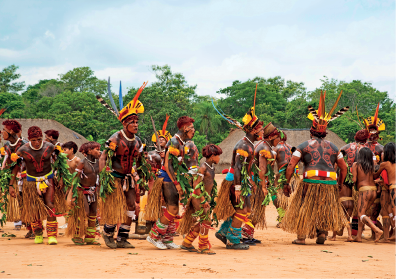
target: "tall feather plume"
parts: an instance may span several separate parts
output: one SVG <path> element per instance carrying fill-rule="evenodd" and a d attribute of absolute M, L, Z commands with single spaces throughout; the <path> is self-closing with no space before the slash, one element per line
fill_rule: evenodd
<path fill-rule="evenodd" d="M 365 123 L 361 121 L 359 117 L 358 110 L 357 106 L 356 105 L 356 110 L 358 121 L 359 123 L 363 123 L 363 124 Z M 359 126 L 363 129 L 363 127 L 364 126 L 360 125 Z"/>
<path fill-rule="evenodd" d="M 255 111 L 256 97 L 258 83 L 256 83 L 256 86 L 254 98 L 253 113 L 255 116 Z"/>
<path fill-rule="evenodd" d="M 0 110 L 0 117 L 7 109 L 8 108 L 3 108 L 1 109 Z"/>
<path fill-rule="evenodd" d="M 374 117 L 373 124 L 375 124 L 376 126 L 378 118 L 379 109 L 380 101 L 377 106 L 376 111 Z"/>
<path fill-rule="evenodd" d="M 329 118 L 333 117 L 332 116 L 332 114 L 335 110 L 341 97 L 343 91 L 341 89 L 341 91 L 336 101 L 330 111 L 328 115 Z M 349 107 L 348 108 L 349 110 Z"/>
<path fill-rule="evenodd" d="M 118 118 L 118 116 L 116 112 L 106 103 L 100 95 L 96 95 L 97 100 L 107 109 Z"/>
<path fill-rule="evenodd" d="M 308 108 L 309 112 L 313 115 L 314 119 L 318 122 L 319 121 L 319 117 L 316 111 L 312 106 L 308 106 Z"/>
<path fill-rule="evenodd" d="M 163 125 L 162 130 L 162 134 L 165 135 L 167 125 L 169 117 L 168 113 L 167 115 L 166 113 L 166 119 Z"/>
<path fill-rule="evenodd" d="M 119 113 L 118 110 L 113 99 L 112 94 L 110 88 L 110 76 L 108 79 L 108 96 L 110 100 L 112 106 L 118 117 Z"/>
<path fill-rule="evenodd" d="M 213 99 L 212 100 L 212 105 L 218 114 L 227 121 L 231 124 L 234 125 L 238 128 L 242 130 L 243 130 L 243 128 L 241 124 L 239 122 L 232 118 L 228 116 L 223 112 L 221 112 L 215 107 Z M 220 107 L 219 109 L 221 110 Z"/>
<path fill-rule="evenodd" d="M 143 90 L 148 83 L 148 80 L 146 83 L 145 81 L 141 87 L 140 87 L 135 96 L 133 100 L 133 106 L 135 106 L 136 102 L 138 99 Z"/>
<path fill-rule="evenodd" d="M 318 111 L 318 118 L 320 118 L 320 117 L 325 115 L 322 114 L 322 110 L 323 102 L 322 104 L 323 100 L 322 98 L 323 94 L 323 91 L 321 90 L 319 102 Z"/>
<path fill-rule="evenodd" d="M 349 106 L 348 106 L 346 107 L 345 107 L 340 110 L 332 117 L 327 121 L 330 122 L 336 119 L 342 115 L 349 110 Z"/>

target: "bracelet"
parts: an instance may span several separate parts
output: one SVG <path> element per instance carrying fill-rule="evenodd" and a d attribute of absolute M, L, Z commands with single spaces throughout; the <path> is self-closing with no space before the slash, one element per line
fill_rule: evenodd
<path fill-rule="evenodd" d="M 235 191 L 241 191 L 242 186 L 240 185 L 235 185 Z"/>

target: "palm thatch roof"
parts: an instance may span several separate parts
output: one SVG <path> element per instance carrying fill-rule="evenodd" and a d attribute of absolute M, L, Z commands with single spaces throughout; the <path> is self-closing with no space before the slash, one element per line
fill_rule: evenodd
<path fill-rule="evenodd" d="M 220 157 L 219 163 L 216 167 L 216 173 L 221 173 L 222 170 L 230 167 L 233 149 L 236 144 L 240 139 L 244 137 L 245 133 L 238 129 L 233 129 L 230 133 L 227 138 L 222 141 L 219 145 L 223 152 Z M 292 146 L 296 147 L 303 142 L 310 139 L 310 133 L 309 129 L 284 129 L 280 128 L 287 136 L 287 143 Z M 339 149 L 346 144 L 338 135 L 331 131 L 327 130 L 328 133 L 326 139 L 335 144 Z"/>
<path fill-rule="evenodd" d="M 40 127 L 43 133 L 47 130 L 53 129 L 58 131 L 60 135 L 58 140 L 61 144 L 70 141 L 74 141 L 79 148 L 83 143 L 85 143 L 89 141 L 83 136 L 67 128 L 63 125 L 55 120 L 43 119 L 16 119 L 22 126 L 22 137 L 27 139 L 27 132 L 30 126 L 36 126 Z M 77 157 L 84 158 L 81 153 L 77 152 Z M 4 144 L 4 140 L 2 140 L 2 144 Z"/>

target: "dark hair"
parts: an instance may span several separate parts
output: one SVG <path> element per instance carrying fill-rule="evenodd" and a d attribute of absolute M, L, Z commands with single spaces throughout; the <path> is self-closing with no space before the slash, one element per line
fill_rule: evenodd
<path fill-rule="evenodd" d="M 363 130 L 359 130 L 355 135 L 354 138 L 356 142 L 361 143 L 366 143 L 366 142 L 370 135 L 369 134 L 368 130 L 366 129 L 361 129 Z"/>
<path fill-rule="evenodd" d="M 139 116 L 137 114 L 134 114 L 130 115 L 124 119 L 123 118 L 122 123 L 131 121 L 132 120 L 137 120 L 137 121 L 139 120 Z"/>
<path fill-rule="evenodd" d="M 63 144 L 62 143 L 62 148 L 73 149 L 73 153 L 75 154 L 78 150 L 78 147 L 76 143 L 72 141 L 68 141 L 70 142 L 67 142 Z"/>
<path fill-rule="evenodd" d="M 195 120 L 194 119 L 187 116 L 184 116 L 180 117 L 177 121 L 177 126 L 179 130 L 183 127 L 183 126 L 188 125 L 195 122 Z"/>
<path fill-rule="evenodd" d="M 219 146 L 212 144 L 207 144 L 203 149 L 202 154 L 203 152 L 203 157 L 208 158 L 212 157 L 210 156 L 215 156 L 220 155 L 222 154 L 222 150 Z"/>
<path fill-rule="evenodd" d="M 364 148 L 361 148 L 358 154 L 357 161 L 357 165 L 361 167 L 364 173 L 367 174 L 374 171 L 374 165 L 373 156 L 374 156 L 372 151 L 368 148 L 366 147 L 362 147 Z"/>
<path fill-rule="evenodd" d="M 35 138 L 42 138 L 43 134 L 42 135 L 42 130 L 37 126 L 31 126 L 28 130 L 28 138 L 29 140 Z"/>
<path fill-rule="evenodd" d="M 22 127 L 22 126 L 18 121 L 14 120 L 6 120 L 1 124 L 11 130 L 15 133 L 19 133 L 21 131 Z"/>
<path fill-rule="evenodd" d="M 395 152 L 396 154 L 395 147 L 395 143 L 391 142 L 388 142 L 384 147 L 384 154 L 383 158 L 385 162 L 388 161 L 393 164 L 394 163 L 396 163 Z"/>
<path fill-rule="evenodd" d="M 319 132 L 315 130 L 311 127 L 310 131 L 311 135 L 319 138 L 325 138 L 327 134 L 327 131 L 323 132 Z"/>
<path fill-rule="evenodd" d="M 51 137 L 56 140 L 57 140 L 59 136 L 59 132 L 55 130 L 48 130 L 44 132 L 46 135 Z"/>
<path fill-rule="evenodd" d="M 96 142 L 91 141 L 86 143 L 85 143 L 80 147 L 79 151 L 85 155 L 88 155 L 88 151 L 96 148 L 100 148 L 101 145 L 100 144 Z"/>

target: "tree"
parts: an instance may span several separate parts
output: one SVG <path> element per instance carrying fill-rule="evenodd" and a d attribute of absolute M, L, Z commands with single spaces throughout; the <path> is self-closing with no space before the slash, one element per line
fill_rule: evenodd
<path fill-rule="evenodd" d="M 10 65 L 2 70 L 0 73 L 0 92 L 5 92 L 16 93 L 20 91 L 24 88 L 25 84 L 25 82 L 24 81 L 20 82 L 12 82 L 15 80 L 19 79 L 21 75 L 17 73 L 16 72 L 19 67 L 14 65 Z"/>
<path fill-rule="evenodd" d="M 195 124 L 196 128 L 201 134 L 205 136 L 206 140 L 208 140 L 208 137 L 217 133 L 221 125 L 221 118 L 216 112 L 213 107 L 207 95 L 206 101 L 204 98 L 201 102 L 194 104 L 193 117 L 195 120 Z"/>
<path fill-rule="evenodd" d="M 107 80 L 101 80 L 94 76 L 94 72 L 88 67 L 78 67 L 71 70 L 65 74 L 60 74 L 60 81 L 64 83 L 65 90 L 69 90 L 72 92 L 90 92 L 101 95 L 105 94 L 107 91 Z"/>

